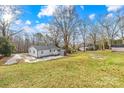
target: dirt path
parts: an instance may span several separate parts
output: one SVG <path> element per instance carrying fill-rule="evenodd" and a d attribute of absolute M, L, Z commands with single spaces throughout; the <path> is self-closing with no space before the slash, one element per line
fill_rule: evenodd
<path fill-rule="evenodd" d="M 23 58 L 18 54 L 16 54 L 4 63 L 7 65 L 9 65 L 14 64 L 19 62 L 17 61 Z"/>

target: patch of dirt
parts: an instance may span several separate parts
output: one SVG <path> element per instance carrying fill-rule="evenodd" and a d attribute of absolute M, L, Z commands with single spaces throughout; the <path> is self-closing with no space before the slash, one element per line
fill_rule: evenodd
<path fill-rule="evenodd" d="M 0 56 L 0 61 L 3 57 L 4 56 Z"/>
<path fill-rule="evenodd" d="M 95 54 L 90 54 L 91 58 L 95 59 L 102 60 L 106 59 L 106 56 Z"/>
<path fill-rule="evenodd" d="M 14 56 L 7 60 L 5 64 L 8 65 L 14 64 L 19 62 L 18 61 L 22 59 L 22 58 L 19 54 L 15 54 Z"/>
<path fill-rule="evenodd" d="M 12 57 L 2 57 L 0 60 L 0 66 L 3 65 L 5 65 L 5 62 L 11 58 Z"/>
<path fill-rule="evenodd" d="M 33 63 L 43 61 L 52 60 L 57 59 L 62 57 L 64 56 L 52 56 L 40 58 L 37 58 L 30 56 L 29 55 L 25 53 L 26 54 L 22 53 L 24 54 L 21 53 L 19 54 L 14 54 L 10 57 L 6 58 L 7 59 L 3 58 L 5 59 L 1 61 L 0 59 L 0 62 L 4 65 L 9 65 L 21 63 L 25 63 L 25 62 L 29 63 Z"/>

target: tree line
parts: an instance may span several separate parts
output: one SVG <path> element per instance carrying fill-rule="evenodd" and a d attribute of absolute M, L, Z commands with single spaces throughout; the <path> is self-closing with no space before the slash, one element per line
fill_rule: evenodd
<path fill-rule="evenodd" d="M 91 20 L 87 15 L 83 15 L 82 13 L 82 18 L 79 14 L 76 9 L 76 6 L 57 6 L 50 22 L 49 21 L 49 26 L 44 27 L 44 28 L 47 32 L 47 34 L 43 34 L 42 32 L 36 33 L 28 34 L 30 33 L 25 32 L 23 28 L 13 29 L 12 28 L 14 24 L 15 21 L 20 18 L 20 13 L 17 11 L 20 10 L 17 6 L 0 6 L 0 38 L 4 38 L 6 40 L 1 39 L 0 43 L 0 47 L 2 51 L 2 42 L 4 43 L 5 41 L 9 42 L 6 44 L 9 45 L 9 44 L 15 46 L 15 50 L 14 48 L 12 48 L 9 50 L 14 49 L 14 51 L 12 52 L 19 53 L 24 52 L 28 52 L 28 48 L 33 45 L 44 45 L 53 44 L 58 47 L 65 49 L 66 52 L 69 53 L 73 52 L 78 51 L 80 47 L 83 47 L 84 48 L 84 52 L 86 51 L 86 47 L 88 47 L 88 49 L 94 50 L 101 49 L 99 50 L 111 49 L 111 46 L 114 44 L 124 44 L 124 21 L 123 10 L 120 10 L 114 13 L 113 14 L 113 15 L 108 14 L 104 14 L 98 15 L 97 16 L 94 20 Z M 7 15 L 9 14 L 14 16 L 12 17 L 10 21 L 8 17 L 8 19 L 4 19 L 3 15 Z M 2 55 L 1 51 L 0 52 Z"/>

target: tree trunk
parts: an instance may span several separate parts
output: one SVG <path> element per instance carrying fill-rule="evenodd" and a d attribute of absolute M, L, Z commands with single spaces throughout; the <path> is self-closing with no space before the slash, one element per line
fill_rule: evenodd
<path fill-rule="evenodd" d="M 59 45 L 57 41 L 54 42 L 56 47 L 59 47 Z"/>
<path fill-rule="evenodd" d="M 86 45 L 84 41 L 84 52 L 86 52 Z"/>
<path fill-rule="evenodd" d="M 65 56 L 68 52 L 69 54 L 68 46 L 67 42 L 66 44 L 65 42 Z"/>
<path fill-rule="evenodd" d="M 86 52 L 86 41 L 84 36 L 84 52 Z"/>
<path fill-rule="evenodd" d="M 109 49 L 111 49 L 111 39 L 110 41 L 109 39 L 108 44 Z"/>
<path fill-rule="evenodd" d="M 84 43 L 83 42 L 84 52 L 86 52 L 86 38 L 84 37 L 86 37 L 84 33 L 83 37 Z"/>
<path fill-rule="evenodd" d="M 64 38 L 64 43 L 65 53 L 69 53 L 68 45 L 67 36 L 66 34 Z"/>
<path fill-rule="evenodd" d="M 2 32 L 3 37 L 6 37 L 6 33 L 4 28 L 3 27 Z"/>
<path fill-rule="evenodd" d="M 122 37 L 122 44 L 124 44 L 124 39 Z"/>
<path fill-rule="evenodd" d="M 122 30 L 121 33 L 122 44 L 124 44 L 124 34 Z"/>
<path fill-rule="evenodd" d="M 102 50 L 105 50 L 105 45 L 103 40 L 102 43 Z"/>
<path fill-rule="evenodd" d="M 94 41 L 94 45 L 93 49 L 96 50 L 96 41 Z"/>

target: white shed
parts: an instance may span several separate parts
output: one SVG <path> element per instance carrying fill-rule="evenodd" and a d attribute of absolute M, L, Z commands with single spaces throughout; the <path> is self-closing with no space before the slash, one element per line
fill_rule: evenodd
<path fill-rule="evenodd" d="M 65 51 L 63 51 L 59 48 L 56 48 L 58 47 L 51 45 L 47 45 L 49 46 L 31 46 L 28 51 L 30 56 L 33 56 L 38 58 L 47 56 L 51 56 L 60 55 L 64 53 L 60 53 Z"/>

